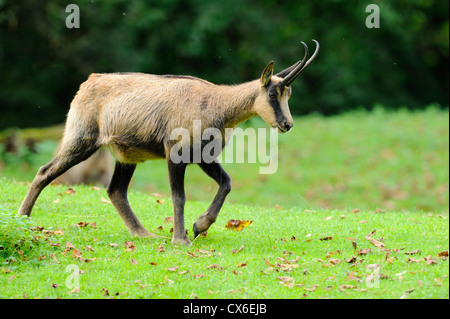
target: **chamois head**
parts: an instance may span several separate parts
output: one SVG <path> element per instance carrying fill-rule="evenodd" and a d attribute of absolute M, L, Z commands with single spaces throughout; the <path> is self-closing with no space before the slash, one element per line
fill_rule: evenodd
<path fill-rule="evenodd" d="M 257 114 L 268 124 L 273 127 L 277 127 L 280 133 L 284 133 L 290 130 L 293 125 L 293 120 L 289 108 L 288 101 L 291 95 L 292 90 L 290 86 L 292 82 L 296 79 L 317 56 L 319 49 L 319 44 L 316 40 L 312 40 L 316 43 L 316 49 L 312 56 L 308 59 L 309 52 L 308 47 L 304 42 L 300 42 L 305 46 L 305 53 L 303 59 L 286 69 L 273 76 L 273 60 L 268 64 L 262 73 L 260 81 L 261 87 L 260 93 L 255 101 L 254 108 Z"/>

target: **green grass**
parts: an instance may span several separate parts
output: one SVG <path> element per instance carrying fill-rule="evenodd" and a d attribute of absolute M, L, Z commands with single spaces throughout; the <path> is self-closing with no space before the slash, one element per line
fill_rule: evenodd
<path fill-rule="evenodd" d="M 4 155 L 0 162 L 0 191 L 0 298 L 300 298 L 449 298 L 448 259 L 438 257 L 439 252 L 448 251 L 449 230 L 449 116 L 448 111 L 431 107 L 424 111 L 359 111 L 326 118 L 312 115 L 295 119 L 295 126 L 291 132 L 279 136 L 279 166 L 275 175 L 258 175 L 259 164 L 223 164 L 233 180 L 233 188 L 216 222 L 205 237 L 197 238 L 190 247 L 175 247 L 170 242 L 172 225 L 164 220 L 173 215 L 165 161 L 151 161 L 138 166 L 129 196 L 132 207 L 146 228 L 162 238 L 131 239 L 113 206 L 101 200 L 108 197 L 104 188 L 96 189 L 86 186 L 74 186 L 75 194 L 66 194 L 67 186 L 49 186 L 43 191 L 36 204 L 30 221 L 17 220 L 14 216 L 38 167 L 51 159 L 56 142 L 48 140 L 38 144 L 38 155 L 22 151 L 18 156 Z M 192 241 L 192 224 L 213 199 L 217 186 L 196 165 L 190 165 L 186 177 L 186 226 Z M 65 281 L 74 274 L 65 270 L 72 264 L 84 272 L 79 277 L 80 291 L 74 293 Z M 252 220 L 252 224 L 240 232 L 225 229 L 229 219 Z M 382 275 L 378 282 L 366 281 L 374 273 L 367 266 L 379 263 Z M 372 237 L 384 243 L 385 248 L 376 247 L 364 237 L 376 229 Z M 64 254 L 67 241 L 83 254 L 81 260 L 74 258 L 73 249 Z M 96 228 L 75 226 L 79 222 L 96 223 Z M 125 251 L 126 241 L 133 241 L 136 248 L 132 251 Z M 266 125 L 255 119 L 244 125 L 258 127 Z M 63 230 L 62 236 L 36 229 Z M 153 192 L 162 193 L 164 202 L 159 204 Z M 370 253 L 358 257 L 357 252 L 371 247 Z M 353 256 L 357 257 L 357 265 L 346 262 Z M 293 266 L 286 266 L 286 261 L 298 259 Z M 427 255 L 437 264 L 426 264 Z M 283 285 L 278 277 L 288 277 Z M 157 247 L 164 247 L 165 252 L 159 252 Z M 215 264 L 222 268 L 207 268 Z M 411 257 L 418 262 L 407 262 Z M 419 250 L 417 254 L 404 253 Z M 332 240 L 319 240 L 328 237 Z"/>
<path fill-rule="evenodd" d="M 432 214 L 424 212 L 330 210 L 279 209 L 226 204 L 217 221 L 210 229 L 206 237 L 197 238 L 191 247 L 177 247 L 170 243 L 172 225 L 164 222 L 166 217 L 172 216 L 172 205 L 168 198 L 162 205 L 156 202 L 156 197 L 134 191 L 130 192 L 130 202 L 148 231 L 167 237 L 138 239 L 130 237 L 112 205 L 101 201 L 107 195 L 104 189 L 97 190 L 86 186 L 74 186 L 75 194 L 66 194 L 67 187 L 49 186 L 44 190 L 35 207 L 31 220 L 34 227 L 40 226 L 47 230 L 63 230 L 63 235 L 47 235 L 42 231 L 31 231 L 31 235 L 40 240 L 30 240 L 30 235 L 24 230 L 22 235 L 29 239 L 20 241 L 16 234 L 7 229 L 2 229 L 0 246 L 13 242 L 17 244 L 1 251 L 0 298 L 194 298 L 314 298 L 449 298 L 449 260 L 437 257 L 438 253 L 449 249 L 448 214 Z M 26 192 L 27 186 L 0 178 L 0 200 L 4 211 L 15 212 Z M 196 218 L 208 205 L 204 202 L 188 201 L 186 208 L 186 225 L 190 228 Z M 80 292 L 68 293 L 74 289 L 65 283 L 73 271 L 65 272 L 69 265 L 74 265 L 84 272 L 79 276 Z M 252 220 L 254 222 L 239 232 L 225 229 L 228 219 Z M 366 281 L 371 272 L 367 265 L 379 264 L 383 277 L 378 282 Z M 81 257 L 94 260 L 87 262 L 74 258 L 72 250 L 64 254 L 67 241 L 82 253 Z M 383 242 L 387 246 L 379 249 L 364 238 L 376 228 L 376 232 L 372 237 Z M 280 257 L 291 261 L 299 257 L 290 271 L 279 268 L 275 263 L 286 264 Z M 124 245 L 126 241 L 134 241 L 135 250 L 127 252 Z M 75 227 L 78 222 L 96 223 L 96 227 Z M 358 261 L 365 260 L 354 266 L 344 260 L 356 256 Z M 371 253 L 357 257 L 357 250 L 371 248 Z M 429 265 L 423 260 L 428 254 L 438 263 Z M 284 286 L 278 277 L 291 277 Z M 408 263 L 407 258 L 414 258 L 420 262 Z M 418 249 L 419 253 L 412 255 L 404 254 Z M 329 259 L 341 260 L 334 266 Z M 207 267 L 214 264 L 219 265 L 222 269 Z M 386 262 L 387 248 L 392 251 Z M 160 245 L 165 248 L 164 252 L 157 251 Z M 178 267 L 177 271 L 169 271 L 170 267 Z M 239 253 L 232 252 L 245 245 Z M 356 252 L 351 242 L 358 244 Z M 60 243 L 60 248 L 49 243 Z M 270 268 L 265 260 L 274 265 Z M 332 236 L 330 240 L 319 239 Z M 238 268 L 239 263 L 247 265 Z"/>

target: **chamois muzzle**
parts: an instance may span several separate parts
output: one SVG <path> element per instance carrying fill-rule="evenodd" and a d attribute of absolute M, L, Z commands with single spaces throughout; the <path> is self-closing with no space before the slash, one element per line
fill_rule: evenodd
<path fill-rule="evenodd" d="M 293 122 L 283 121 L 282 123 L 278 123 L 277 127 L 280 133 L 285 133 L 289 131 L 293 126 Z"/>

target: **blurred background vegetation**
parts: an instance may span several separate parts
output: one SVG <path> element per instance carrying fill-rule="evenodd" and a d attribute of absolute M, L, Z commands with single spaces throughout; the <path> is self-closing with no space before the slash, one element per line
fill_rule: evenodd
<path fill-rule="evenodd" d="M 290 103 L 292 112 L 297 115 L 317 112 L 327 115 L 362 106 L 370 109 L 376 102 L 393 109 L 402 106 L 419 109 L 434 102 L 447 106 L 449 102 L 448 86 L 449 18 L 448 1 L 438 0 L 354 1 L 300 1 L 248 0 L 207 1 L 199 0 L 166 0 L 162 1 L 96 0 L 76 1 L 0 0 L 0 128 L 41 126 L 63 122 L 70 103 L 80 84 L 93 72 L 105 72 L 132 71 L 159 74 L 188 74 L 204 78 L 215 83 L 238 83 L 258 78 L 266 64 L 273 59 L 277 71 L 294 63 L 303 56 L 302 40 L 313 46 L 311 39 L 317 39 L 321 44 L 320 55 L 300 80 L 294 83 L 294 94 Z M 66 6 L 71 3 L 79 4 L 81 25 L 80 29 L 69 29 L 65 27 Z M 368 29 L 364 23 L 368 15 L 364 10 L 370 2 L 380 6 L 380 29 Z"/>
<path fill-rule="evenodd" d="M 302 57 L 301 39 L 313 47 L 312 39 L 316 39 L 322 44 L 319 56 L 294 84 L 290 105 L 292 113 L 297 116 L 297 135 L 280 138 L 280 174 L 256 178 L 257 169 L 249 181 L 250 167 L 245 165 L 228 167 L 237 191 L 231 193 L 230 200 L 272 205 L 276 201 L 290 205 L 337 207 L 351 205 L 371 208 L 375 205 L 391 208 L 448 209 L 449 2 L 444 0 L 351 1 L 336 0 L 318 1 L 232 0 L 213 1 L 187 0 L 132 1 L 128 0 L 45 1 L 33 0 L 0 0 L 0 140 L 10 136 L 13 128 L 23 143 L 15 153 L 0 145 L 0 174 L 20 180 L 31 180 L 38 167 L 50 159 L 61 134 L 61 126 L 47 127 L 63 123 L 71 101 L 81 83 L 93 72 L 140 72 L 158 74 L 185 74 L 197 76 L 219 84 L 234 84 L 258 78 L 267 63 L 274 59 L 276 71 L 284 69 Z M 165 163 L 151 163 L 138 170 L 133 183 L 140 189 L 169 194 Z M 204 193 L 213 196 L 213 183 L 199 172 L 191 178 L 198 187 L 187 191 L 191 199 L 206 199 Z M 72 2 L 80 6 L 80 29 L 66 29 L 66 6 Z M 366 28 L 366 6 L 373 3 L 380 7 L 380 28 Z M 391 113 L 379 112 L 381 104 L 383 110 L 401 110 Z M 265 126 L 260 121 L 248 125 Z M 363 111 L 375 109 L 377 115 Z M 342 114 L 339 121 L 333 116 Z"/>

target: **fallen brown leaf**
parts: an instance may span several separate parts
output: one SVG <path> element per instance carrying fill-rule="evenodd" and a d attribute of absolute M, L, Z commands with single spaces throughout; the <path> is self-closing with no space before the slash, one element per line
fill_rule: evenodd
<path fill-rule="evenodd" d="M 419 259 L 409 258 L 405 261 L 409 263 L 415 262 L 413 263 L 418 263 L 422 261 L 422 259 Z"/>
<path fill-rule="evenodd" d="M 273 264 L 266 259 L 264 259 L 264 261 L 266 264 L 267 265 L 270 267 L 274 267 L 274 264 Z"/>
<path fill-rule="evenodd" d="M 58 261 L 56 257 L 56 254 L 54 253 L 50 255 L 50 256 L 55 263 L 58 263 Z"/>
<path fill-rule="evenodd" d="M 173 216 L 171 217 L 166 217 L 164 221 L 166 223 L 173 223 L 174 221 L 174 217 Z"/>
<path fill-rule="evenodd" d="M 193 254 L 195 253 L 192 253 L 188 251 L 187 250 L 187 254 L 192 257 L 198 258 L 200 256 Z"/>
<path fill-rule="evenodd" d="M 215 268 L 219 270 L 223 270 L 225 269 L 217 264 L 212 264 L 208 266 L 205 268 L 210 269 Z"/>
<path fill-rule="evenodd" d="M 58 229 L 54 231 L 54 234 L 60 236 L 64 235 L 64 231 L 62 230 Z"/>
<path fill-rule="evenodd" d="M 347 263 L 351 263 L 352 264 L 356 262 L 357 258 L 358 257 L 352 256 L 350 257 L 352 258 L 346 259 L 348 258 L 344 258 Z"/>
<path fill-rule="evenodd" d="M 237 253 L 243 250 L 245 246 L 245 244 L 244 244 L 237 250 L 233 250 L 232 253 Z"/>
<path fill-rule="evenodd" d="M 322 241 L 331 240 L 333 237 L 332 236 L 329 236 L 325 237 L 319 239 Z"/>
<path fill-rule="evenodd" d="M 282 276 L 276 278 L 278 279 L 284 283 L 293 282 L 294 282 L 294 278 L 290 277 Z"/>
<path fill-rule="evenodd" d="M 76 191 L 72 188 L 68 188 L 67 191 L 63 192 L 70 195 L 75 195 L 76 193 Z"/>
<path fill-rule="evenodd" d="M 111 202 L 103 197 L 101 197 L 101 202 L 105 204 L 113 204 Z"/>
<path fill-rule="evenodd" d="M 367 254 L 371 252 L 371 249 L 362 249 L 356 254 L 359 256 Z"/>
<path fill-rule="evenodd" d="M 238 220 L 230 219 L 227 223 L 225 227 L 228 229 L 231 229 L 235 231 L 241 231 L 246 227 L 251 224 L 252 224 L 253 221 L 249 220 Z"/>
<path fill-rule="evenodd" d="M 75 249 L 74 245 L 69 242 L 66 242 L 66 247 L 70 249 Z"/>
<path fill-rule="evenodd" d="M 409 251 L 410 252 L 405 252 L 406 255 L 420 254 L 418 253 L 422 252 L 418 249 L 417 250 Z"/>
<path fill-rule="evenodd" d="M 75 287 L 74 289 L 67 293 L 70 293 L 68 294 L 76 293 L 80 293 L 80 288 L 79 287 Z"/>
<path fill-rule="evenodd" d="M 134 251 L 136 249 L 136 245 L 135 247 L 134 242 L 126 241 L 124 244 L 124 245 L 126 249 L 123 251 L 127 252 Z"/>
<path fill-rule="evenodd" d="M 435 260 L 431 258 L 431 255 L 428 255 L 428 256 L 424 258 L 426 262 L 426 264 L 430 265 L 439 263 Z"/>
<path fill-rule="evenodd" d="M 82 228 L 80 227 L 85 227 L 90 223 L 84 222 L 80 222 L 76 224 L 76 226 Z"/>
<path fill-rule="evenodd" d="M 82 252 L 80 250 L 74 249 L 73 248 L 72 254 L 74 258 L 79 259 L 81 258 Z"/>

